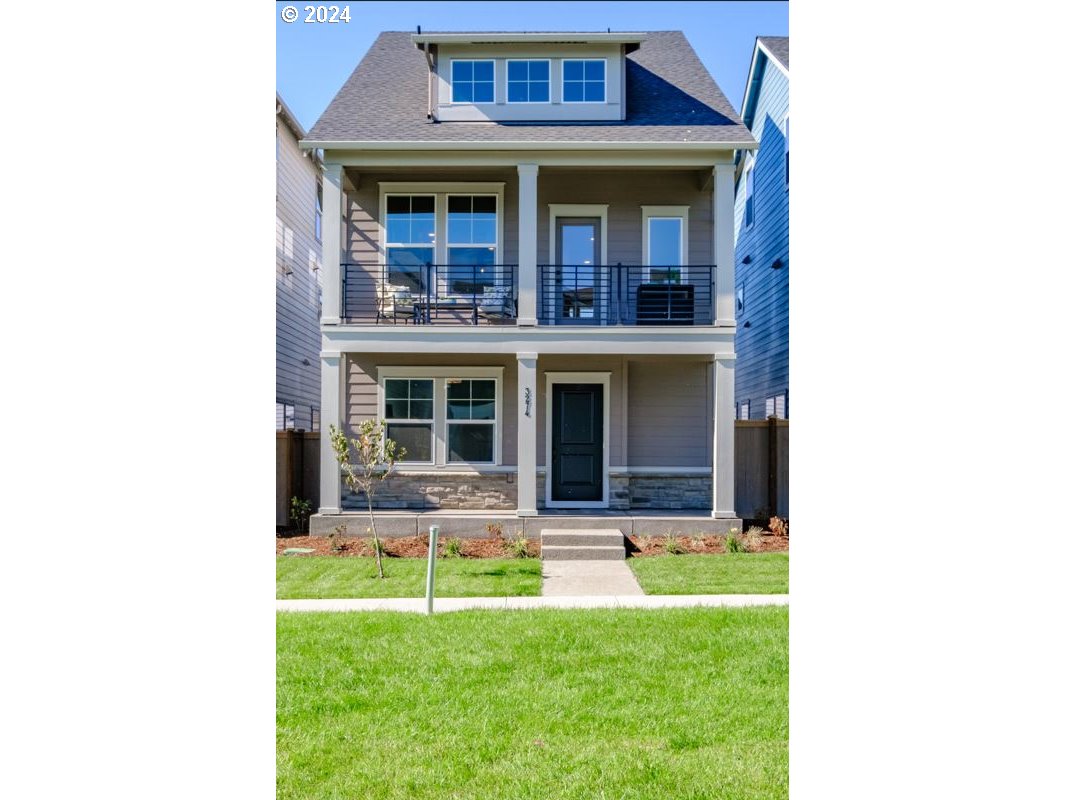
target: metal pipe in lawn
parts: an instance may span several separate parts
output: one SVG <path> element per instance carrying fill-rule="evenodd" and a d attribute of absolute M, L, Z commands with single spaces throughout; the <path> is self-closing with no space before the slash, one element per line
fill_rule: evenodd
<path fill-rule="evenodd" d="M 426 590 L 426 614 L 430 616 L 433 612 L 433 606 L 435 571 L 436 554 L 439 532 L 439 526 L 435 525 L 430 527 L 427 571 Z"/>

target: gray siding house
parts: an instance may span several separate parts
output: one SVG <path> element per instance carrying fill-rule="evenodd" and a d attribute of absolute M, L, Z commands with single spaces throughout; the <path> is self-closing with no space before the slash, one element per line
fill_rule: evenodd
<path fill-rule="evenodd" d="M 734 525 L 734 167 L 736 151 L 756 147 L 754 139 L 680 31 L 616 33 L 382 33 L 300 145 L 322 150 L 325 170 L 321 326 L 322 424 L 351 427 L 368 418 L 381 417 L 408 457 L 378 498 L 398 519 L 437 514 L 468 515 L 474 532 L 491 516 L 537 532 L 538 518 L 685 514 L 713 531 Z M 322 447 L 321 505 L 311 531 L 328 532 L 366 505 L 344 489 L 331 451 Z"/>
<path fill-rule="evenodd" d="M 736 418 L 758 420 L 773 416 L 783 420 L 789 416 L 789 106 L 788 37 L 759 37 L 756 41 L 742 108 L 742 119 L 760 143 L 758 151 L 746 151 L 738 156 L 738 184 L 735 210 L 737 274 Z"/>
<path fill-rule="evenodd" d="M 319 356 L 320 342 L 322 240 L 322 161 L 316 150 L 302 151 L 298 144 L 306 133 L 278 94 L 276 103 L 276 429 L 318 430 L 321 389 Z"/>

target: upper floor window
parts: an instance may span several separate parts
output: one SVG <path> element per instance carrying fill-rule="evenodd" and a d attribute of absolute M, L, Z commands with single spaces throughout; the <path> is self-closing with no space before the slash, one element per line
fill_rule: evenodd
<path fill-rule="evenodd" d="M 785 167 L 785 175 L 786 189 L 789 184 L 789 118 L 787 115 L 785 118 L 784 125 L 785 131 L 784 131 Z"/>
<path fill-rule="evenodd" d="M 745 285 L 743 282 L 738 285 L 736 293 L 736 312 L 739 318 L 743 313 L 745 301 Z"/>
<path fill-rule="evenodd" d="M 508 60 L 507 65 L 507 103 L 547 103 L 550 99 L 550 69 L 548 60 Z"/>
<path fill-rule="evenodd" d="M 385 258 L 388 283 L 397 286 L 406 286 L 419 293 L 424 291 L 428 282 L 428 266 L 434 262 L 436 230 L 435 225 L 435 195 L 386 195 Z"/>
<path fill-rule="evenodd" d="M 450 292 L 467 293 L 474 291 L 476 286 L 489 286 L 494 284 L 497 243 L 497 197 L 493 195 L 449 195 L 447 201 L 447 234 L 448 288 Z"/>
<path fill-rule="evenodd" d="M 681 283 L 686 276 L 686 265 L 688 206 L 642 206 L 645 229 L 644 236 L 646 279 L 654 283 Z"/>
<path fill-rule="evenodd" d="M 744 213 L 745 227 L 750 227 L 754 221 L 754 162 L 750 160 L 745 172 L 745 202 Z"/>
<path fill-rule="evenodd" d="M 605 102 L 605 66 L 606 62 L 603 58 L 593 60 L 563 60 L 563 91 L 562 98 L 564 103 L 596 102 L 601 103 Z"/>
<path fill-rule="evenodd" d="M 452 60 L 451 65 L 451 87 L 453 103 L 495 103 L 495 62 L 491 60 Z"/>
<path fill-rule="evenodd" d="M 322 178 L 316 180 L 316 196 L 315 219 L 315 237 L 317 241 L 322 241 L 322 221 L 323 199 L 323 189 Z"/>

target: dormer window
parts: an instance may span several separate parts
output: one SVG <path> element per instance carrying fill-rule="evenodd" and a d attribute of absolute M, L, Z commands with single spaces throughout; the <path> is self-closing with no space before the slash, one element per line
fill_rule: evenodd
<path fill-rule="evenodd" d="M 541 60 L 507 60 L 507 103 L 547 103 L 550 99 L 550 63 L 548 59 Z"/>
<path fill-rule="evenodd" d="M 563 68 L 563 89 L 562 98 L 564 103 L 605 103 L 605 59 L 585 60 L 574 60 L 564 59 L 562 64 Z"/>
<path fill-rule="evenodd" d="M 451 64 L 452 68 L 451 83 L 453 103 L 495 103 L 495 65 L 493 60 L 453 60 Z"/>

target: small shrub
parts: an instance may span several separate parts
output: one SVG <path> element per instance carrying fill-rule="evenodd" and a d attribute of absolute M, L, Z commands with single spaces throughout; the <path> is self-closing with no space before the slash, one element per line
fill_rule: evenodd
<path fill-rule="evenodd" d="M 763 532 L 763 528 L 757 525 L 749 527 L 747 533 L 750 535 L 759 535 Z"/>
<path fill-rule="evenodd" d="M 639 551 L 644 552 L 650 551 L 652 544 L 652 540 L 650 536 L 646 535 L 642 535 L 634 537 L 634 541 L 636 544 Z"/>
<path fill-rule="evenodd" d="M 679 538 L 671 532 L 664 537 L 663 548 L 666 553 L 673 555 L 679 555 L 685 552 L 684 548 Z"/>
<path fill-rule="evenodd" d="M 525 537 L 517 536 L 508 539 L 504 546 L 506 551 L 514 558 L 530 558 L 529 542 Z"/>
<path fill-rule="evenodd" d="M 334 553 L 339 553 L 344 551 L 346 547 L 345 543 L 342 541 L 342 537 L 347 533 L 347 527 L 344 523 L 335 527 L 329 537 L 330 547 L 330 551 Z"/>
<path fill-rule="evenodd" d="M 735 528 L 729 530 L 729 532 L 725 539 L 725 549 L 727 553 L 741 553 L 744 549 L 743 543 L 740 538 L 740 531 Z"/>
<path fill-rule="evenodd" d="M 490 537 L 495 540 L 503 539 L 503 524 L 501 523 L 495 522 L 486 524 L 486 530 Z"/>
<path fill-rule="evenodd" d="M 788 537 L 788 524 L 787 519 L 783 519 L 776 516 L 770 519 L 769 528 L 772 535 L 779 536 Z"/>
<path fill-rule="evenodd" d="M 306 532 L 306 526 L 311 510 L 311 503 L 307 500 L 302 500 L 296 496 L 293 496 L 290 501 L 290 507 L 289 518 L 295 525 L 297 533 L 302 533 Z"/>
<path fill-rule="evenodd" d="M 462 556 L 462 543 L 461 539 L 457 537 L 454 537 L 445 541 L 442 557 L 447 558 L 457 558 Z"/>
<path fill-rule="evenodd" d="M 749 530 L 742 540 L 743 552 L 750 553 L 757 552 L 761 546 L 761 534 L 757 531 L 754 532 Z"/>
<path fill-rule="evenodd" d="M 711 537 L 705 534 L 695 534 L 690 538 L 695 546 L 701 549 L 707 549 L 710 543 Z"/>

